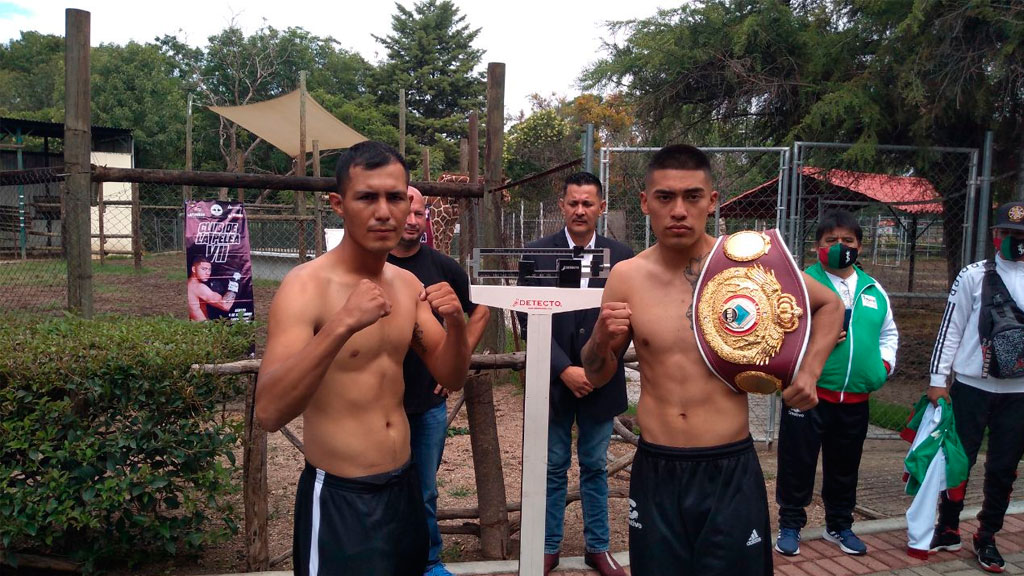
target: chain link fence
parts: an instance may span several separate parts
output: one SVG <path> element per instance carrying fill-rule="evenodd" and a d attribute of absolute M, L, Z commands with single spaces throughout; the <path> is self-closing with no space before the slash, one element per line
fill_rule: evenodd
<path fill-rule="evenodd" d="M 11 174 L 0 188 L 0 300 L 2 309 L 57 314 L 67 306 L 67 272 L 61 237 L 62 224 L 61 217 L 62 177 L 53 169 L 21 170 Z"/>
<path fill-rule="evenodd" d="M 863 240 L 858 262 L 862 269 L 876 279 L 888 293 L 900 335 L 896 371 L 881 390 L 872 395 L 872 426 L 870 437 L 895 438 L 894 431 L 903 425 L 911 405 L 926 391 L 929 379 L 929 361 L 950 285 L 962 267 L 974 260 L 979 246 L 977 182 L 979 152 L 975 149 L 878 146 L 870 153 L 862 153 L 850 145 L 826 143 L 796 143 L 784 225 L 793 251 L 801 267 L 815 263 L 815 232 L 821 216 L 830 209 L 844 209 L 854 214 L 863 229 Z"/>
<path fill-rule="evenodd" d="M 889 292 L 901 337 L 896 374 L 872 399 L 873 437 L 890 437 L 903 421 L 908 408 L 926 388 L 931 349 L 949 286 L 958 271 L 982 252 L 983 232 L 975 224 L 988 215 L 977 200 L 978 150 L 879 146 L 867 154 L 843 144 L 798 143 L 792 148 L 707 148 L 720 201 L 707 231 L 715 235 L 745 229 L 781 228 L 801 267 L 814 263 L 814 232 L 822 213 L 837 207 L 854 212 L 865 233 L 859 264 Z M 145 252 L 147 265 L 134 273 L 148 274 L 156 263 L 173 262 L 174 272 L 157 272 L 176 282 L 184 278 L 182 201 L 189 193 L 193 199 L 244 201 L 248 216 L 255 279 L 269 281 L 269 296 L 286 271 L 304 259 L 313 258 L 324 243 L 324 229 L 341 228 L 341 221 L 329 208 L 322 193 L 144 184 L 106 183 L 96 185 L 91 215 L 97 298 L 108 303 L 97 310 L 124 311 L 125 282 L 103 282 L 103 277 L 130 275 L 132 260 Z M 57 314 L 67 306 L 67 274 L 61 239 L 62 176 L 53 170 L 7 172 L 0 188 L 0 302 L 5 309 Z M 598 229 L 640 252 L 656 241 L 639 206 L 646 165 L 656 148 L 608 148 L 601 150 L 599 170 L 609 204 Z M 558 204 L 566 176 L 580 169 L 578 161 L 512 185 L 504 191 L 501 231 L 504 246 L 516 247 L 559 230 L 564 223 Z M 771 439 L 777 432 L 777 405 L 752 402 L 752 419 L 763 431 L 759 439 Z M 166 298 L 184 301 L 182 296 L 151 293 L 136 294 L 136 309 L 166 310 Z M 463 241 L 452 220 L 445 223 L 457 243 Z"/>

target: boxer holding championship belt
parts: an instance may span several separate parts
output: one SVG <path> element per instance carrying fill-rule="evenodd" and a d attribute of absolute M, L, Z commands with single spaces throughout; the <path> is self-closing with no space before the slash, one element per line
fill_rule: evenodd
<path fill-rule="evenodd" d="M 699 349 L 710 370 L 736 392 L 770 394 L 783 389 L 790 383 L 800 367 L 810 334 L 809 300 L 802 275 L 776 229 L 764 232 L 744 231 L 718 238 L 703 269 L 695 290 L 694 303 L 697 321 L 693 323 Z"/>

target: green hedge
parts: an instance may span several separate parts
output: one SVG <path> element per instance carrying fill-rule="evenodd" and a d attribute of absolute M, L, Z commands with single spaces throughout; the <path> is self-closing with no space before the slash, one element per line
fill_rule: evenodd
<path fill-rule="evenodd" d="M 90 321 L 69 317 L 47 321 L 0 315 L 0 543 L 8 551 L 30 551 L 61 555 L 80 562 L 90 572 L 112 559 L 135 561 L 156 551 L 195 550 L 208 543 L 221 541 L 237 530 L 226 495 L 237 489 L 230 481 L 240 424 L 222 417 L 221 402 L 240 393 L 238 380 L 190 373 L 190 364 L 245 358 L 252 338 L 252 327 L 215 322 L 192 323 L 167 317 L 145 318 L 109 317 Z"/>

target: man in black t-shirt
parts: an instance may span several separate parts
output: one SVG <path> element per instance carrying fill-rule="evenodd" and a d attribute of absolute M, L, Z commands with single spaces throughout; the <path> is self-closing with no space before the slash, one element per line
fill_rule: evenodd
<path fill-rule="evenodd" d="M 418 355 L 411 352 L 405 356 L 403 367 L 405 384 L 404 403 L 409 422 L 413 460 L 417 468 L 426 508 L 430 545 L 428 560 L 425 575 L 436 576 L 452 575 L 440 561 L 441 539 L 436 517 L 437 498 L 436 473 L 441 462 L 447 432 L 446 391 L 435 381 Z M 489 318 L 489 308 L 471 303 L 469 296 L 469 279 L 458 262 L 421 242 L 427 226 L 425 199 L 418 189 L 409 186 L 411 209 L 399 244 L 389 253 L 388 262 L 411 272 L 427 287 L 445 281 L 452 287 L 469 317 L 467 328 L 470 349 L 475 349 L 481 338 Z"/>

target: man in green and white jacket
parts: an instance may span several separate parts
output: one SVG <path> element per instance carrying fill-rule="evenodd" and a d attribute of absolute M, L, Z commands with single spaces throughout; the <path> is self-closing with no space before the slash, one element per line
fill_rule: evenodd
<path fill-rule="evenodd" d="M 854 265 L 864 232 L 855 218 L 845 210 L 825 213 L 816 232 L 819 262 L 806 269 L 807 274 L 838 294 L 846 307 L 846 321 L 838 343 L 828 358 L 817 383 L 818 405 L 805 413 L 783 404 L 778 451 L 778 473 L 776 497 L 779 508 L 779 534 L 775 548 L 778 553 L 790 556 L 799 554 L 800 531 L 806 523 L 805 507 L 811 503 L 819 450 L 822 455 L 822 497 L 826 511 L 825 540 L 836 544 L 846 554 L 863 555 L 868 549 L 852 530 L 859 466 L 869 420 L 868 398 L 870 393 L 880 388 L 895 368 L 898 335 L 888 296 L 876 280 Z"/>

